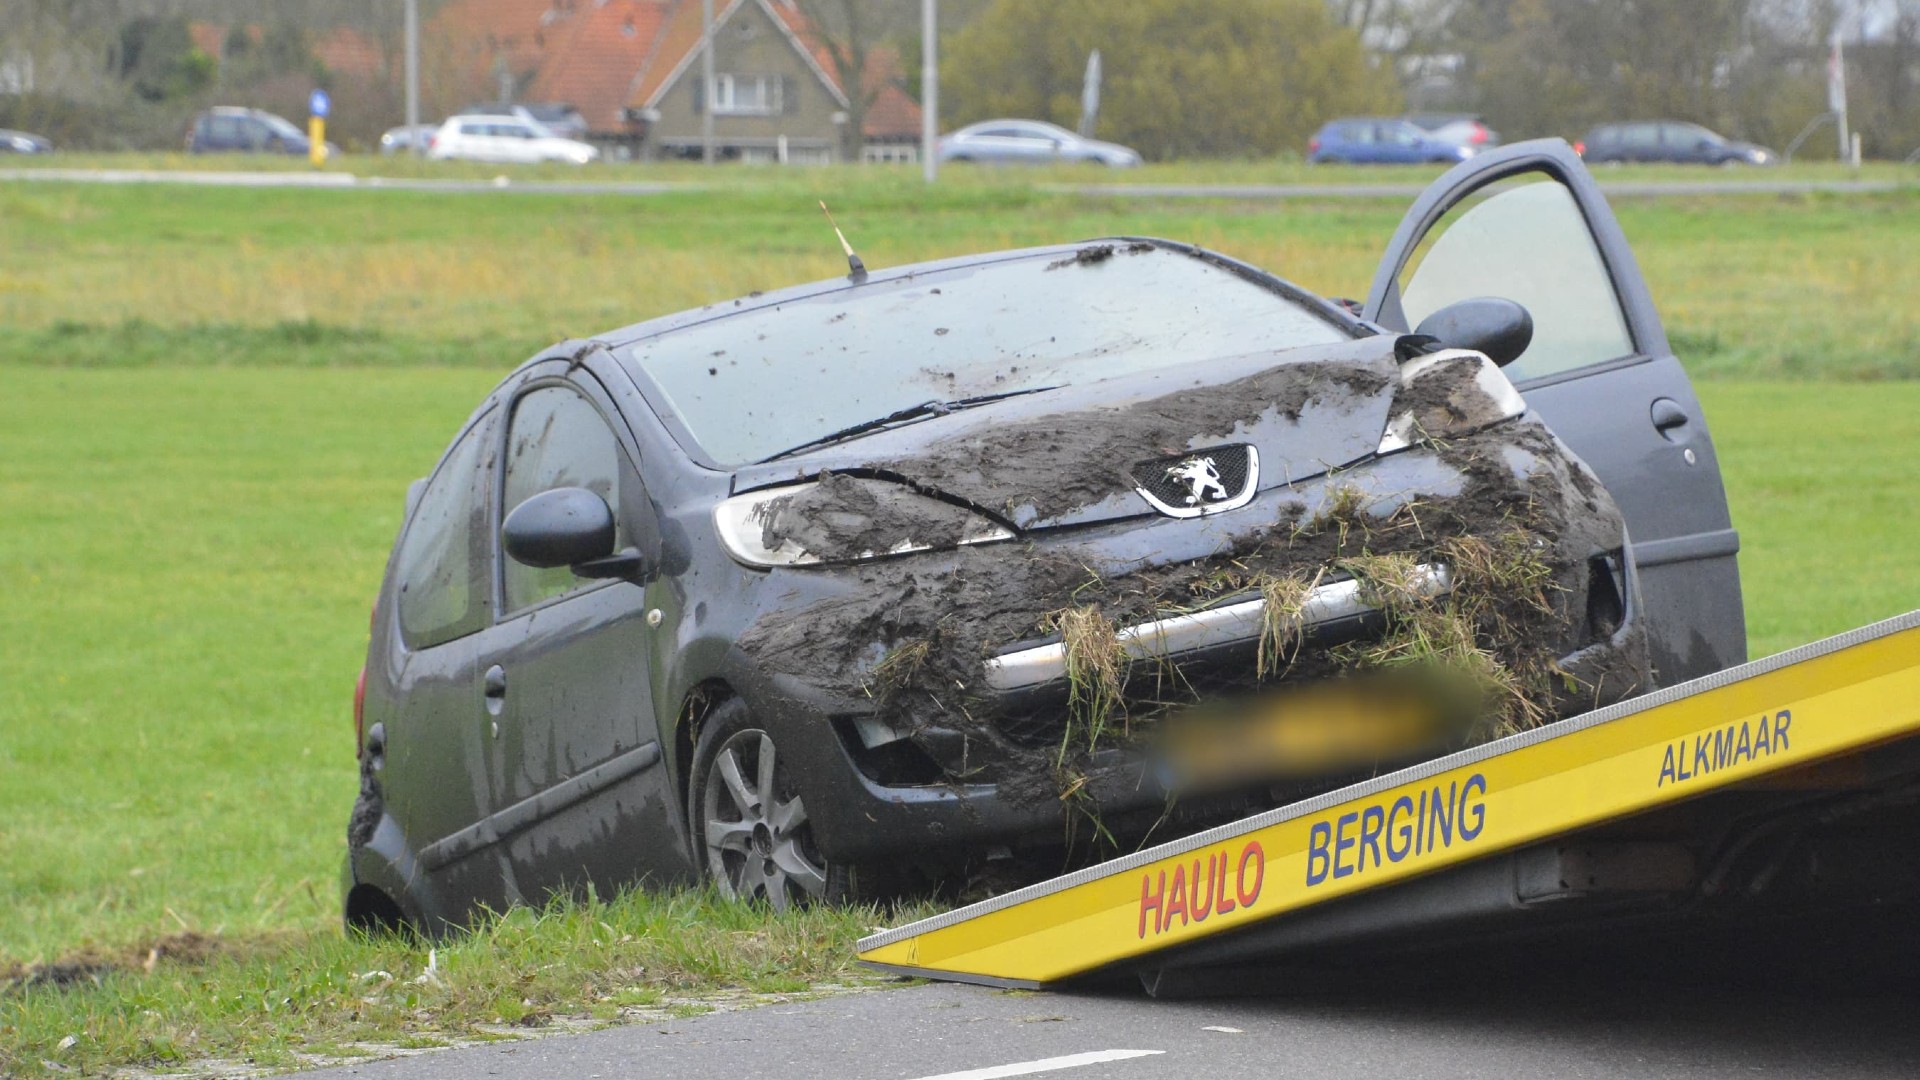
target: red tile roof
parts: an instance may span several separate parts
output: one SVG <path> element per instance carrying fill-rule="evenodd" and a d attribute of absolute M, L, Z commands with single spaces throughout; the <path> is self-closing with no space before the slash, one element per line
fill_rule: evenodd
<path fill-rule="evenodd" d="M 384 72 L 387 67 L 387 58 L 380 45 L 368 36 L 350 27 L 339 27 L 314 40 L 312 47 L 313 56 L 332 74 L 360 78 L 373 78 Z"/>
<path fill-rule="evenodd" d="M 565 36 L 564 26 L 578 9 L 594 0 L 447 0 L 433 16 L 422 38 L 451 43 L 454 61 L 482 81 L 492 78 L 496 59 L 504 59 L 509 72 L 522 77 L 537 70 L 551 41 Z"/>
<path fill-rule="evenodd" d="M 878 47 L 869 52 L 862 78 L 870 98 L 863 125 L 863 135 L 868 138 L 895 139 L 920 136 L 923 113 L 919 104 L 906 93 L 898 52 L 890 47 Z"/>
<path fill-rule="evenodd" d="M 629 104 L 638 107 L 649 105 L 664 88 L 667 78 L 685 57 L 698 46 L 702 36 L 702 8 L 698 0 L 677 0 L 661 26 L 655 48 L 646 60 L 632 88 Z M 739 0 L 721 0 L 716 6 L 715 19 L 720 20 Z"/>
<path fill-rule="evenodd" d="M 568 102 L 579 109 L 593 132 L 614 132 L 627 130 L 623 114 L 634 84 L 652 51 L 674 0 L 591 0 L 568 21 L 566 32 L 556 43 L 551 37 L 539 73 L 526 94 L 531 100 Z"/>

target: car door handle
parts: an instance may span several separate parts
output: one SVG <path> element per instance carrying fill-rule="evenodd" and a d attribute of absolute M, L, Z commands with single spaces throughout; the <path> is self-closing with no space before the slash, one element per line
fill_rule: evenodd
<path fill-rule="evenodd" d="M 507 685 L 504 669 L 498 665 L 494 665 L 485 672 L 483 683 L 483 692 L 488 699 L 503 699 L 506 693 Z"/>
<path fill-rule="evenodd" d="M 1669 398 L 1658 398 L 1653 401 L 1650 412 L 1652 424 L 1659 433 L 1671 441 L 1679 442 L 1684 440 L 1685 434 L 1683 430 L 1690 421 L 1690 416 L 1680 404 Z"/>

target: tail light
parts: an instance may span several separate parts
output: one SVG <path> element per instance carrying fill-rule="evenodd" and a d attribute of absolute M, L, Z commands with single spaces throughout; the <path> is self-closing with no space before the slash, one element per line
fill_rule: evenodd
<path fill-rule="evenodd" d="M 1579 156 L 1584 157 L 1586 149 L 1584 141 L 1575 141 L 1573 145 L 1574 152 Z"/>
<path fill-rule="evenodd" d="M 1318 136 L 1310 137 L 1308 148 L 1310 153 L 1319 151 L 1321 145 L 1321 141 Z"/>
<path fill-rule="evenodd" d="M 1485 124 L 1476 122 L 1473 127 L 1472 132 L 1469 138 L 1471 143 L 1478 145 L 1486 143 L 1489 137 L 1489 132 Z"/>

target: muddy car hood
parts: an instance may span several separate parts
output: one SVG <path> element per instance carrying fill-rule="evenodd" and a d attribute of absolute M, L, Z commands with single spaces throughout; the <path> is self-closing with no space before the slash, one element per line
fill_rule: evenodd
<path fill-rule="evenodd" d="M 1155 512 L 1136 490 L 1137 479 L 1185 453 L 1246 445 L 1258 452 L 1257 491 L 1288 485 L 1357 461 L 1375 451 L 1385 428 L 1398 378 L 1393 335 L 1382 335 L 1337 344 L 1201 361 L 1183 367 L 1065 387 L 1000 401 L 878 432 L 794 457 L 742 468 L 735 475 L 735 491 L 745 491 L 833 472 L 881 476 L 965 502 L 1002 517 L 1019 530 L 1092 523 Z"/>

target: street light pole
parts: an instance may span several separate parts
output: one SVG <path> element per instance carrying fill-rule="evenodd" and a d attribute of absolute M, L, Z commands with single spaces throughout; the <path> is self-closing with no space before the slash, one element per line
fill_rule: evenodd
<path fill-rule="evenodd" d="M 700 96 L 702 104 L 702 162 L 711 166 L 715 160 L 714 105 L 715 80 L 713 47 L 713 0 L 702 0 L 703 35 L 702 42 L 702 74 L 703 84 Z"/>
<path fill-rule="evenodd" d="M 937 0 L 922 0 L 923 33 L 922 80 L 922 144 L 923 174 L 926 184 L 935 182 L 938 172 L 937 148 L 938 128 L 938 62 L 937 47 L 938 27 Z"/>
<path fill-rule="evenodd" d="M 417 0 L 405 0 L 405 119 L 408 129 L 408 143 L 411 153 L 417 157 L 422 153 L 423 148 L 416 137 L 419 121 L 419 25 Z"/>

